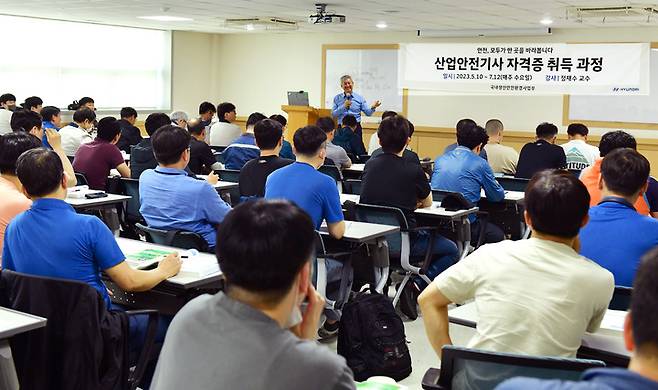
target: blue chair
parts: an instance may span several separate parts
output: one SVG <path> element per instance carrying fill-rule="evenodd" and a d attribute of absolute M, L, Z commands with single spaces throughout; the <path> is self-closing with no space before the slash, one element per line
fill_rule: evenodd
<path fill-rule="evenodd" d="M 508 379 L 520 376 L 542 379 L 579 380 L 583 371 L 592 368 L 606 367 L 602 361 L 521 355 L 486 351 L 446 345 L 442 349 L 441 369 L 431 368 L 426 372 L 422 380 L 422 389 L 430 390 L 493 389 L 499 384 Z"/>
<path fill-rule="evenodd" d="M 140 223 L 136 223 L 135 226 L 146 237 L 147 241 L 152 243 L 184 249 L 195 249 L 201 252 L 209 252 L 208 244 L 202 236 L 193 232 L 177 230 L 166 230 L 154 228 L 143 225 Z"/>

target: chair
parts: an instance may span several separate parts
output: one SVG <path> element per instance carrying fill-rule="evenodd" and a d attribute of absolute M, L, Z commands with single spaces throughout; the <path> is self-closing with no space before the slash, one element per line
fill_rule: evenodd
<path fill-rule="evenodd" d="M 171 246 L 183 249 L 195 249 L 201 252 L 209 252 L 208 244 L 202 236 L 196 233 L 192 232 L 177 230 L 166 230 L 149 227 L 137 222 L 134 226 L 145 235 L 148 242 L 150 242 L 161 245 Z"/>
<path fill-rule="evenodd" d="M 508 191 L 517 191 L 524 192 L 529 182 L 529 179 L 518 178 L 508 177 L 498 177 L 496 179 L 503 188 Z"/>
<path fill-rule="evenodd" d="M 126 203 L 126 208 L 125 219 L 127 223 L 133 225 L 137 223 L 145 223 L 144 219 L 140 212 L 140 206 L 139 179 L 121 178 L 120 181 L 121 185 L 120 187 L 123 194 L 131 197 Z"/>
<path fill-rule="evenodd" d="M 320 172 L 333 178 L 336 182 L 339 193 L 343 192 L 342 184 L 344 179 L 342 174 L 340 170 L 337 166 L 333 165 L 323 165 L 319 168 L 319 172 Z"/>
<path fill-rule="evenodd" d="M 359 155 L 357 158 L 359 163 L 365 164 L 371 157 L 371 155 L 363 154 L 365 155 Z"/>
<path fill-rule="evenodd" d="M 513 377 L 522 376 L 542 379 L 579 380 L 582 372 L 590 368 L 605 367 L 603 361 L 520 355 L 485 351 L 445 345 L 442 350 L 441 369 L 431 368 L 426 372 L 422 380 L 422 388 L 428 390 L 493 389 L 502 382 Z"/>
<path fill-rule="evenodd" d="M 317 292 L 325 298 L 325 309 L 335 311 L 339 313 L 344 305 L 348 301 L 351 291 L 353 279 L 353 270 L 351 264 L 351 252 L 340 252 L 328 253 L 322 235 L 316 231 L 316 264 L 314 276 L 314 282 Z M 342 274 L 339 282 L 336 281 L 332 282 L 328 280 L 327 260 L 332 259 L 342 263 Z M 333 296 L 330 299 L 329 295 Z"/>
<path fill-rule="evenodd" d="M 136 389 L 144 374 L 147 364 L 156 354 L 154 347 L 158 318 L 158 312 L 154 310 L 120 311 L 108 310 L 102 297 L 94 288 L 84 282 L 23 274 L 4 269 L 0 274 L 0 305 L 23 312 L 47 318 L 46 327 L 14 336 L 11 340 L 11 348 L 21 389 L 70 388 L 73 383 L 82 388 L 91 383 L 103 384 L 105 388 Z M 143 348 L 131 373 L 128 346 L 129 316 L 148 314 L 148 322 Z"/>
<path fill-rule="evenodd" d="M 582 171 L 583 170 L 572 169 L 568 169 L 568 171 L 578 178 L 579 178 Z"/>
<path fill-rule="evenodd" d="M 76 185 L 79 186 L 84 185 L 88 185 L 88 182 L 85 175 L 82 173 L 75 172 L 76 179 L 77 181 Z"/>
<path fill-rule="evenodd" d="M 407 283 L 414 277 L 419 276 L 428 284 L 432 282 L 425 274 L 425 273 L 431 261 L 432 248 L 435 237 L 436 229 L 423 227 L 421 228 L 410 229 L 407 222 L 406 218 L 401 210 L 397 208 L 391 207 L 362 204 L 357 204 L 354 211 L 356 221 L 395 226 L 399 227 L 401 231 L 385 236 L 388 245 L 390 265 L 391 269 L 403 275 L 403 278 L 399 285 L 393 301 L 394 308 L 396 306 Z M 411 233 L 425 231 L 431 232 L 430 241 L 425 254 L 423 263 L 419 266 L 411 263 Z"/>
<path fill-rule="evenodd" d="M 479 227 L 478 242 L 474 245 L 467 248 L 468 251 L 476 249 L 480 247 L 484 242 L 485 237 L 484 233 L 489 219 L 489 212 L 478 211 L 476 214 L 481 223 L 480 223 Z M 433 201 L 438 202 L 443 202 L 446 196 L 453 194 L 458 194 L 457 192 L 441 190 L 433 189 L 432 194 Z"/>
<path fill-rule="evenodd" d="M 630 306 L 632 291 L 632 287 L 620 286 L 615 286 L 612 298 L 609 304 L 608 309 L 615 310 L 629 311 Z"/>
<path fill-rule="evenodd" d="M 225 157 L 223 153 L 221 152 L 214 152 L 214 157 L 215 155 L 216 162 L 223 164 L 224 164 L 225 161 Z"/>
<path fill-rule="evenodd" d="M 240 170 L 235 170 L 223 169 L 221 170 L 216 170 L 215 173 L 219 176 L 220 180 L 225 181 L 236 183 L 240 182 L 239 181 Z"/>
<path fill-rule="evenodd" d="M 361 193 L 362 181 L 357 179 L 347 179 L 343 181 L 343 183 L 344 193 L 349 194 L 360 195 Z"/>

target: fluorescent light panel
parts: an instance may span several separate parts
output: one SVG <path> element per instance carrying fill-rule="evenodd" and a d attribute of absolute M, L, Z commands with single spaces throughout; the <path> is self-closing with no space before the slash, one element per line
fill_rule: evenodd
<path fill-rule="evenodd" d="M 551 29 L 547 27 L 543 27 L 541 28 L 511 29 L 473 29 L 451 30 L 417 30 L 417 36 L 421 37 L 436 38 L 447 38 L 470 37 L 495 37 L 518 36 L 534 36 L 551 35 Z"/>
<path fill-rule="evenodd" d="M 158 16 L 142 16 L 138 17 L 139 19 L 152 20 L 154 21 L 171 22 L 194 21 L 192 20 L 194 19 L 190 18 L 173 16 L 165 15 L 162 15 Z"/>

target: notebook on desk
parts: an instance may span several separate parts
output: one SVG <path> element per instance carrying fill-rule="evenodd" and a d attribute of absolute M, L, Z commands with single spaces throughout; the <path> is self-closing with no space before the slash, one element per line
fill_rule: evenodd
<path fill-rule="evenodd" d="M 220 271 L 218 262 L 212 257 L 203 258 L 194 254 L 189 251 L 181 251 L 182 263 L 180 271 L 178 275 L 193 277 L 202 277 L 216 273 Z M 142 270 L 152 269 L 156 267 L 158 263 L 168 255 L 175 252 L 171 251 L 148 248 L 138 252 L 126 255 L 126 260 L 131 267 Z"/>

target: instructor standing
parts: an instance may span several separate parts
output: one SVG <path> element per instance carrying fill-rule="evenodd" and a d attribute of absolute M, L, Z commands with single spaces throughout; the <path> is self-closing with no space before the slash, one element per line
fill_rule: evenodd
<path fill-rule="evenodd" d="M 354 83 L 350 75 L 345 75 L 340 78 L 341 86 L 344 92 L 335 96 L 333 102 L 332 116 L 341 124 L 343 118 L 347 115 L 351 115 L 355 117 L 357 121 L 357 126 L 352 144 L 353 151 L 358 155 L 367 154 L 363 139 L 361 123 L 361 112 L 368 116 L 372 115 L 381 102 L 378 100 L 371 106 L 368 105 L 364 97 L 353 92 Z"/>

